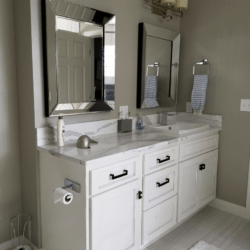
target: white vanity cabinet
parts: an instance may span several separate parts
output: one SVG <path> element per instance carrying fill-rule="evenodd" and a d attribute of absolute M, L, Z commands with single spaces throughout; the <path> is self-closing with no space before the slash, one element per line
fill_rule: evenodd
<path fill-rule="evenodd" d="M 179 223 L 210 202 L 216 196 L 216 185 L 218 154 L 218 134 L 185 141 L 175 142 L 166 146 L 158 145 L 150 149 L 134 151 L 119 156 L 115 155 L 86 162 L 82 165 L 62 158 L 53 156 L 47 153 L 40 152 L 39 156 L 41 177 L 41 209 L 43 250 L 138 250 L 146 247 L 158 238 L 170 231 Z M 52 193 L 55 188 L 62 186 L 65 178 L 75 181 L 81 185 L 81 194 L 74 193 L 73 202 L 69 205 L 53 204 Z"/>

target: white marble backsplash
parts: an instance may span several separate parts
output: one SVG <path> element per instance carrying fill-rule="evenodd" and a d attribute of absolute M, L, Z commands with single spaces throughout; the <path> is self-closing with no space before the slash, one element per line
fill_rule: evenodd
<path fill-rule="evenodd" d="M 118 123 L 118 119 L 111 120 L 106 120 L 75 124 L 65 125 L 65 136 L 64 134 L 65 141 L 69 141 L 78 139 L 82 135 L 88 135 L 89 137 L 98 136 L 106 134 L 115 133 L 117 132 Z M 57 135 L 56 127 L 47 127 L 43 128 L 37 128 L 37 146 L 46 145 L 52 143 L 56 141 Z M 155 114 L 151 115 L 143 116 L 144 126 L 152 125 L 159 123 L 159 115 Z M 132 128 L 135 129 L 136 123 L 137 118 L 135 117 L 130 119 L 133 119 Z"/>
<path fill-rule="evenodd" d="M 103 135 L 117 132 L 117 127 L 118 119 L 111 120 L 106 120 L 75 124 L 69 125 L 65 125 L 65 138 L 64 136 L 66 142 L 76 140 L 82 135 L 87 135 L 91 137 Z M 177 113 L 177 121 L 181 122 L 202 123 L 208 124 L 214 128 L 222 128 L 222 116 L 214 115 L 195 115 L 191 113 Z M 56 127 L 48 127 L 44 128 L 37 128 L 37 145 L 40 146 L 50 144 L 56 142 Z M 161 119 L 161 114 L 154 114 L 152 115 L 147 115 L 143 117 L 144 126 L 146 127 L 150 125 L 159 124 Z M 135 129 L 135 126 L 137 118 L 136 117 L 132 118 L 133 122 L 132 128 Z"/>

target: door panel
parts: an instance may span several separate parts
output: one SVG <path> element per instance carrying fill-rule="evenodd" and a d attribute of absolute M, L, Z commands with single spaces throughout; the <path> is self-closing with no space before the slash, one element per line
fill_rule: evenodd
<path fill-rule="evenodd" d="M 139 250 L 141 240 L 140 227 L 140 201 L 137 195 L 140 185 L 139 179 L 123 186 L 94 197 L 90 199 L 91 203 L 91 250 Z"/>
<path fill-rule="evenodd" d="M 199 164 L 199 157 L 195 158 L 187 161 L 180 164 L 179 175 L 179 196 L 178 217 L 178 222 L 179 222 L 187 217 L 197 210 L 197 205 L 197 168 Z"/>
<path fill-rule="evenodd" d="M 91 101 L 92 90 L 91 67 L 91 63 L 85 63 L 91 61 L 91 51 L 92 47 L 93 39 L 67 31 L 57 30 L 57 36 L 58 72 L 58 89 L 59 93 L 58 97 L 60 103 L 66 103 L 71 102 L 75 103 Z M 65 77 L 65 68 L 69 69 L 67 77 Z M 60 80 L 65 79 L 62 81 Z"/>
<path fill-rule="evenodd" d="M 200 208 L 215 198 L 216 194 L 216 186 L 217 172 L 218 154 L 218 150 L 206 154 L 201 157 L 201 164 L 199 165 L 204 164 L 206 168 L 202 170 L 198 169 L 198 186 L 197 184 L 198 190 L 198 203 Z"/>

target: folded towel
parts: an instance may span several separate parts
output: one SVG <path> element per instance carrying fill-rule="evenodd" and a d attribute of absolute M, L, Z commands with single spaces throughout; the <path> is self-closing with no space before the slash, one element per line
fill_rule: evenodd
<path fill-rule="evenodd" d="M 201 113 L 204 108 L 206 100 L 206 93 L 208 82 L 208 75 L 195 75 L 194 78 L 194 82 L 191 100 L 192 104 L 192 108 L 194 109 L 195 113 L 197 113 L 201 114 Z"/>
<path fill-rule="evenodd" d="M 157 80 L 158 80 L 157 76 L 147 76 L 147 80 L 145 90 L 145 98 L 144 102 L 147 108 L 148 107 L 152 108 L 154 107 L 158 107 L 159 105 L 156 99 L 157 99 Z"/>

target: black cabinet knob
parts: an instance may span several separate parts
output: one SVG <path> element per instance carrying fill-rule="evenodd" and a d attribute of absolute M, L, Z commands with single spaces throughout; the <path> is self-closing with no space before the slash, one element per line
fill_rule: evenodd
<path fill-rule="evenodd" d="M 199 167 L 199 169 L 202 170 L 200 171 L 205 170 L 206 166 L 205 164 L 201 164 Z"/>
<path fill-rule="evenodd" d="M 142 199 L 142 196 L 143 192 L 141 191 L 139 191 L 137 195 L 138 195 L 138 199 Z"/>

